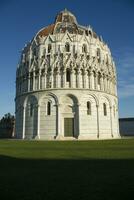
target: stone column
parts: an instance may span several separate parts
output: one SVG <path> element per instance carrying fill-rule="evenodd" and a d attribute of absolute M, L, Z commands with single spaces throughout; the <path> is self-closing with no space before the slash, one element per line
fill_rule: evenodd
<path fill-rule="evenodd" d="M 110 117 L 111 129 L 111 137 L 113 137 L 113 128 L 112 115 L 112 106 L 110 106 Z"/>
<path fill-rule="evenodd" d="M 78 103 L 76 104 L 77 108 L 76 110 L 78 111 L 74 114 L 76 114 L 75 121 L 76 119 L 75 123 L 76 121 L 75 129 L 76 127 L 76 133 L 75 134 L 76 138 L 79 138 L 80 134 L 80 104 Z"/>
<path fill-rule="evenodd" d="M 62 105 L 58 104 L 57 105 L 57 125 L 56 123 L 57 127 L 57 130 L 56 137 L 59 139 L 64 137 L 64 135 L 62 135 L 61 128 L 61 113 L 60 115 L 61 111 L 60 106 Z"/>
<path fill-rule="evenodd" d="M 94 75 L 92 71 L 90 73 L 90 88 L 91 90 L 94 89 Z"/>
<path fill-rule="evenodd" d="M 106 92 L 108 92 L 108 76 L 106 76 Z"/>
<path fill-rule="evenodd" d="M 33 71 L 33 92 L 35 89 L 35 71 Z"/>
<path fill-rule="evenodd" d="M 37 134 L 37 138 L 40 139 L 40 105 L 38 105 L 38 127 Z"/>
<path fill-rule="evenodd" d="M 23 87 L 22 91 L 24 94 L 25 84 L 24 75 L 23 77 L 22 75 L 22 89 Z"/>
<path fill-rule="evenodd" d="M 103 76 L 101 74 L 100 81 L 100 90 L 103 91 L 104 89 L 103 80 Z"/>
<path fill-rule="evenodd" d="M 96 105 L 97 111 L 97 138 L 101 137 L 100 136 L 100 128 L 99 115 L 99 105 Z"/>
<path fill-rule="evenodd" d="M 86 81 L 87 83 L 86 78 L 86 70 L 84 70 L 83 73 L 83 88 L 86 88 Z"/>
<path fill-rule="evenodd" d="M 83 72 L 84 71 L 80 70 L 79 79 L 80 84 L 80 88 L 83 88 Z"/>
<path fill-rule="evenodd" d="M 116 119 L 117 127 L 116 125 L 117 129 L 117 134 L 120 139 L 121 135 L 120 137 L 119 123 L 119 119 L 118 106 L 116 108 Z"/>
<path fill-rule="evenodd" d="M 23 106 L 23 126 L 22 139 L 26 138 L 25 137 L 25 128 L 26 114 L 26 106 Z"/>
<path fill-rule="evenodd" d="M 89 89 L 89 73 L 86 69 L 86 88 Z"/>
<path fill-rule="evenodd" d="M 111 94 L 113 94 L 113 80 L 111 78 Z"/>
<path fill-rule="evenodd" d="M 39 68 L 39 72 L 38 76 L 39 74 L 38 81 L 39 81 L 38 84 L 38 88 L 40 91 L 41 87 L 41 70 Z"/>
<path fill-rule="evenodd" d="M 95 89 L 98 90 L 98 79 L 97 81 L 98 77 L 97 73 L 96 73 L 94 78 L 95 80 Z"/>
<path fill-rule="evenodd" d="M 106 93 L 107 89 L 107 78 L 108 77 L 104 76 L 104 90 Z"/>
<path fill-rule="evenodd" d="M 72 68 L 71 72 L 71 76 L 70 87 L 73 88 L 74 88 L 74 70 Z"/>
<path fill-rule="evenodd" d="M 43 89 L 43 86 L 42 88 L 43 84 L 43 71 L 41 69 L 40 74 L 40 89 Z"/>
<path fill-rule="evenodd" d="M 54 74 L 52 69 L 51 74 L 51 88 L 54 88 L 54 76 L 53 78 Z"/>
<path fill-rule="evenodd" d="M 114 79 L 113 82 L 113 94 L 115 94 L 115 88 Z"/>
<path fill-rule="evenodd" d="M 23 93 L 23 77 L 21 75 L 21 93 Z"/>
<path fill-rule="evenodd" d="M 47 73 L 46 70 L 44 73 L 44 89 L 46 89 L 46 85 L 47 79 L 46 81 L 47 77 L 46 78 Z"/>
<path fill-rule="evenodd" d="M 66 86 L 66 70 L 64 70 L 63 73 L 63 88 L 67 87 Z"/>
<path fill-rule="evenodd" d="M 109 86 L 109 77 L 107 77 L 107 92 L 109 92 L 110 91 Z"/>
<path fill-rule="evenodd" d="M 22 76 L 22 89 L 23 87 L 22 92 L 24 92 L 25 83 L 24 76 Z"/>
<path fill-rule="evenodd" d="M 114 82 L 114 93 L 117 97 L 117 90 L 116 79 Z"/>
<path fill-rule="evenodd" d="M 61 86 L 60 82 L 61 84 L 60 77 L 60 70 L 57 70 L 57 76 L 56 83 L 56 87 L 58 88 L 62 87 Z"/>
<path fill-rule="evenodd" d="M 28 93 L 30 90 L 30 80 L 31 78 L 30 73 L 29 71 L 28 78 Z"/>
<path fill-rule="evenodd" d="M 109 78 L 109 93 L 111 93 L 111 78 Z"/>
<path fill-rule="evenodd" d="M 25 92 L 29 91 L 28 90 L 28 76 L 26 74 L 25 79 Z"/>
<path fill-rule="evenodd" d="M 80 88 L 80 70 L 78 70 L 77 73 L 77 87 Z"/>

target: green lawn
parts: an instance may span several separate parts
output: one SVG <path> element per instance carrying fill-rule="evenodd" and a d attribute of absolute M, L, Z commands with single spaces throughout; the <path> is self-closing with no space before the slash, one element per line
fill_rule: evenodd
<path fill-rule="evenodd" d="M 89 199 L 94 200 L 104 200 L 129 199 L 134 193 L 134 139 L 124 139 L 120 140 L 90 141 L 26 141 L 4 140 L 0 140 L 0 200 L 10 199 L 19 200 L 50 200 L 54 199 L 65 200 L 85 200 Z"/>

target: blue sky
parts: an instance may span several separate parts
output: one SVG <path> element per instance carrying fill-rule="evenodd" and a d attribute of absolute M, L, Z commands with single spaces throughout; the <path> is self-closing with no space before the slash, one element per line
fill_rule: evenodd
<path fill-rule="evenodd" d="M 132 0 L 37 0 L 1 0 L 0 3 L 0 119 L 5 113 L 10 112 L 14 115 L 15 82 L 16 68 L 20 55 L 22 49 L 27 42 L 31 40 L 34 35 L 43 27 L 49 24 L 53 23 L 55 17 L 58 12 L 66 8 L 75 14 L 79 23 L 83 25 L 90 25 L 98 35 L 101 35 L 110 48 L 117 67 L 118 79 L 119 110 L 119 117 L 134 117 L 134 1 Z"/>

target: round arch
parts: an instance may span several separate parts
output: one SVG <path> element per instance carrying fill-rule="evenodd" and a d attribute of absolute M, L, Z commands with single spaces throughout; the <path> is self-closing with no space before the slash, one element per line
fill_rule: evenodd
<path fill-rule="evenodd" d="M 96 103 L 96 107 L 97 106 L 99 105 L 99 101 L 97 96 L 95 94 L 89 93 L 86 95 L 92 96 L 94 99 Z"/>
<path fill-rule="evenodd" d="M 45 93 L 47 94 L 42 95 L 40 99 L 39 100 L 38 104 L 41 105 L 41 103 L 44 97 L 49 97 L 49 96 L 54 98 L 56 105 L 59 105 L 59 101 L 57 96 L 54 94 L 50 92 Z"/>
<path fill-rule="evenodd" d="M 109 107 L 113 106 L 112 105 L 111 101 L 107 95 L 104 94 L 102 95 L 99 96 L 99 101 L 100 103 L 100 99 L 101 97 L 106 98 L 109 103 Z"/>
<path fill-rule="evenodd" d="M 79 102 L 78 97 L 73 94 L 69 93 L 65 95 L 62 95 L 59 100 L 59 103 L 61 103 L 61 100 L 63 96 L 67 96 L 71 98 L 71 99 L 75 101 L 73 102 L 77 104 L 78 106 L 79 104 Z"/>
<path fill-rule="evenodd" d="M 24 98 L 23 106 L 26 107 L 27 103 L 30 99 L 34 101 L 32 102 L 34 102 L 38 103 L 38 99 L 37 98 L 35 95 L 29 95 L 27 96 L 26 96 L 25 100 Z"/>

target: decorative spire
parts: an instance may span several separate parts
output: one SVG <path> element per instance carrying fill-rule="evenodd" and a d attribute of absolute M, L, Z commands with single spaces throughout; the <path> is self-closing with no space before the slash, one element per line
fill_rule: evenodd
<path fill-rule="evenodd" d="M 68 12 L 67 7 L 66 9 L 65 7 L 64 12 Z"/>

